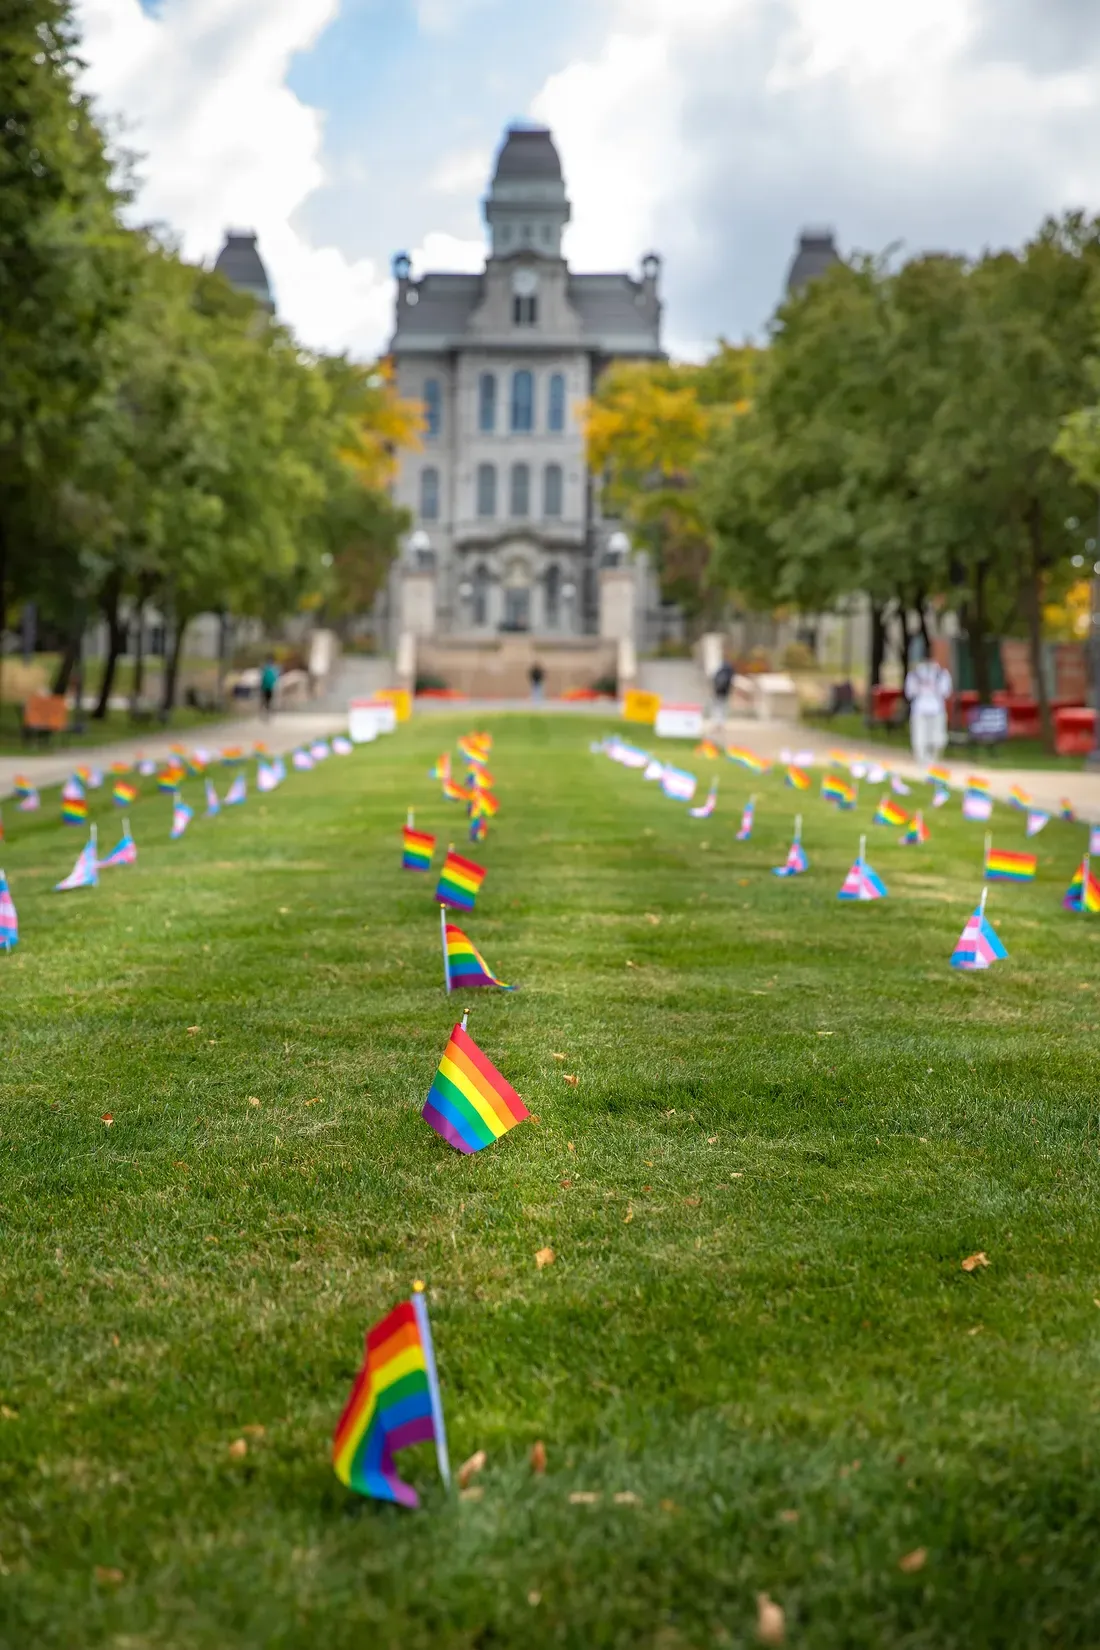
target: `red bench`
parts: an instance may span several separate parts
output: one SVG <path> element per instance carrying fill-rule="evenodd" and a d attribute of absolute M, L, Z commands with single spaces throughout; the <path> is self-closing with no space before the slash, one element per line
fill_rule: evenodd
<path fill-rule="evenodd" d="M 1056 753 L 1063 756 L 1086 755 L 1094 749 L 1096 714 L 1094 710 L 1084 707 L 1058 708 L 1054 713 L 1055 741 Z"/>

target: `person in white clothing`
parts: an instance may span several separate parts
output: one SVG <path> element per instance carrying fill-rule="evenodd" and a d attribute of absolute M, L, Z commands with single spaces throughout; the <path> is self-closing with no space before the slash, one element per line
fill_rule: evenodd
<path fill-rule="evenodd" d="M 915 761 L 922 767 L 926 767 L 941 755 L 947 744 L 947 702 L 952 692 L 952 678 L 945 668 L 924 657 L 924 640 L 918 637 L 912 644 L 913 663 L 905 678 L 904 693 L 910 705 L 911 745 Z"/>

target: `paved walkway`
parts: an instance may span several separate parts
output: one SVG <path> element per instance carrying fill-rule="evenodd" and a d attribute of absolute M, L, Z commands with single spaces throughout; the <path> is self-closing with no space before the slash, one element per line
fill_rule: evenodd
<path fill-rule="evenodd" d="M 0 799 L 13 793 L 15 775 L 24 775 L 39 788 L 65 782 L 79 763 L 107 769 L 113 761 L 133 762 L 140 757 L 166 759 L 175 743 L 215 750 L 234 745 L 250 746 L 262 740 L 274 754 L 285 754 L 303 742 L 347 729 L 347 715 L 282 712 L 266 721 L 257 716 L 228 720 L 179 731 L 148 733 L 98 746 L 14 756 L 0 756 Z"/>

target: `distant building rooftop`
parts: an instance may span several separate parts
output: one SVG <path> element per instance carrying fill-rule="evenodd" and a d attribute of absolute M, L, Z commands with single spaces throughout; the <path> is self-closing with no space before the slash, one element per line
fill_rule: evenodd
<path fill-rule="evenodd" d="M 835 241 L 834 231 L 828 229 L 804 229 L 800 235 L 798 248 L 789 270 L 786 283 L 786 295 L 794 295 L 841 260 Z"/>
<path fill-rule="evenodd" d="M 251 231 L 227 231 L 225 242 L 214 263 L 214 269 L 238 290 L 248 293 L 272 313 L 276 310 L 267 273 L 258 251 L 256 234 Z"/>

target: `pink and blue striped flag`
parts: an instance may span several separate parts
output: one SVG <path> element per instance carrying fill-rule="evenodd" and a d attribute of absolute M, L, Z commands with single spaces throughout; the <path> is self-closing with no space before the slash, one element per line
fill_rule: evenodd
<path fill-rule="evenodd" d="M 954 968 L 967 971 L 987 969 L 995 962 L 1007 958 L 1007 951 L 985 915 L 985 896 L 984 891 L 981 902 L 971 915 L 950 959 L 950 965 Z"/>
<path fill-rule="evenodd" d="M 115 848 L 104 858 L 98 860 L 99 869 L 135 864 L 137 859 L 137 847 L 130 830 L 129 819 L 123 818 L 123 834 Z"/>
<path fill-rule="evenodd" d="M 18 918 L 5 873 L 0 869 L 0 950 L 10 952 L 18 942 Z"/>
<path fill-rule="evenodd" d="M 716 804 L 718 785 L 717 778 L 712 783 L 707 797 L 703 803 L 699 806 L 689 809 L 689 816 L 698 819 L 708 818 L 714 812 Z"/>
<path fill-rule="evenodd" d="M 245 776 L 242 772 L 234 778 L 224 799 L 223 806 L 235 806 L 245 803 L 247 796 L 247 781 Z"/>
<path fill-rule="evenodd" d="M 206 817 L 211 818 L 218 816 L 221 810 L 221 805 L 213 779 L 208 777 L 205 782 Z"/>
<path fill-rule="evenodd" d="M 751 838 L 753 826 L 755 804 L 754 799 L 750 798 L 743 810 L 740 827 L 736 837 L 736 841 L 746 841 Z"/>
<path fill-rule="evenodd" d="M 173 810 L 172 822 L 170 832 L 170 840 L 177 840 L 185 833 L 193 817 L 193 810 L 177 795 Z"/>
<path fill-rule="evenodd" d="M 71 873 L 55 886 L 55 891 L 68 891 L 86 887 L 98 886 L 98 878 L 95 828 L 93 827 L 89 841 L 82 850 Z"/>

